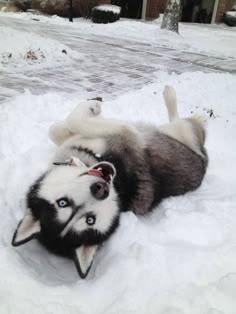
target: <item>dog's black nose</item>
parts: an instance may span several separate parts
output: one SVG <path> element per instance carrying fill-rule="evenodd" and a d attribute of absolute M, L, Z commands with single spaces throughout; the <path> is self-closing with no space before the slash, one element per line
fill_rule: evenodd
<path fill-rule="evenodd" d="M 92 184 L 90 188 L 92 194 L 95 198 L 99 200 L 103 200 L 107 198 L 109 195 L 109 188 L 106 182 L 97 182 L 93 184 Z"/>

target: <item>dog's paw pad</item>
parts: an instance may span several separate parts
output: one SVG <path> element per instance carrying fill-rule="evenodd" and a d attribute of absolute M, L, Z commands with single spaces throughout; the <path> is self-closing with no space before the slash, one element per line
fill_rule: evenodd
<path fill-rule="evenodd" d="M 93 103 L 89 106 L 89 110 L 91 115 L 96 116 L 100 114 L 101 112 L 101 102 L 97 101 L 93 101 Z"/>

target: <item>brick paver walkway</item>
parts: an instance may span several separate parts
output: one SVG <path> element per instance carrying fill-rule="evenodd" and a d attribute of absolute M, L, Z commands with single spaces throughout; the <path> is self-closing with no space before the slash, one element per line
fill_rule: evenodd
<path fill-rule="evenodd" d="M 182 73 L 188 71 L 217 72 L 225 72 L 236 73 L 236 59 L 232 58 L 215 58 L 205 55 L 197 53 L 188 53 L 167 48 L 161 46 L 114 38 L 106 36 L 87 34 L 77 28 L 66 29 L 65 25 L 56 25 L 46 24 L 21 19 L 0 17 L 0 26 L 7 26 L 18 30 L 29 31 L 54 39 L 68 46 L 72 49 L 79 52 L 79 57 L 75 59 L 73 65 L 58 68 L 42 69 L 31 72 L 27 70 L 19 76 L 17 73 L 8 73 L 3 71 L 0 75 L 0 84 L 7 93 L 0 93 L 0 101 L 4 100 L 16 92 L 22 92 L 26 88 L 30 89 L 34 94 L 41 94 L 52 91 L 55 92 L 79 92 L 92 97 L 100 95 L 107 99 L 112 98 L 122 93 L 137 88 L 141 88 L 144 84 L 152 82 L 155 76 L 154 73 L 160 70 Z"/>

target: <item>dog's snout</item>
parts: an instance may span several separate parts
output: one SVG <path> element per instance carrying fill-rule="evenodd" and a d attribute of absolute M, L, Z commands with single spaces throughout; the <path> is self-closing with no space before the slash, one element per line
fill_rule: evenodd
<path fill-rule="evenodd" d="M 95 198 L 99 200 L 103 200 L 107 198 L 109 195 L 109 188 L 106 182 L 97 182 L 93 184 L 92 184 L 90 188 L 92 194 Z"/>

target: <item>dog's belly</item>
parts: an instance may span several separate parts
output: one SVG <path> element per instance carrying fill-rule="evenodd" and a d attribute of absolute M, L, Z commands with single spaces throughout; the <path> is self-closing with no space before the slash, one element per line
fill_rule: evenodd
<path fill-rule="evenodd" d="M 145 134 L 145 145 L 137 145 L 138 142 L 135 137 L 131 137 L 127 141 L 127 136 L 119 135 L 104 138 L 104 151 L 97 160 L 96 152 L 91 151 L 89 145 L 81 150 L 80 141 L 74 141 L 65 146 L 63 150 L 63 160 L 72 155 L 80 158 L 88 167 L 100 160 L 111 162 L 115 166 L 117 173 L 114 181 L 114 185 L 119 197 L 120 209 L 123 211 L 131 210 L 138 214 L 145 214 L 160 202 L 164 197 L 180 195 L 197 188 L 201 183 L 205 173 L 207 165 L 207 157 L 204 151 L 204 147 L 199 147 L 204 154 L 205 158 L 197 154 L 185 145 L 166 135 L 153 129 Z"/>
<path fill-rule="evenodd" d="M 155 181 L 158 182 L 158 191 L 155 191 L 155 198 L 154 203 L 160 199 L 160 193 L 162 198 L 184 194 L 197 188 L 201 183 L 206 171 L 207 163 L 207 157 L 202 147 L 205 158 L 198 155 L 185 145 L 164 134 L 157 132 L 152 141 L 152 146 L 149 142 L 149 155 L 152 175 Z"/>

